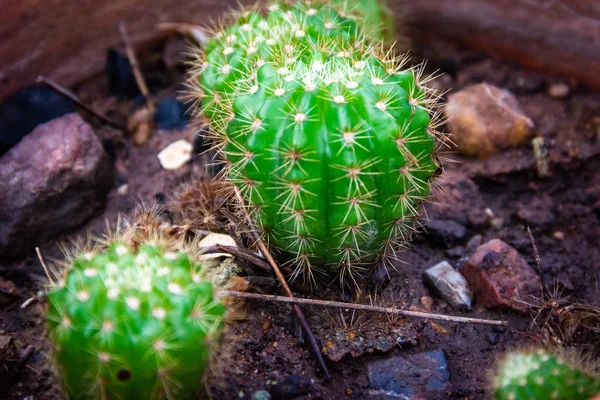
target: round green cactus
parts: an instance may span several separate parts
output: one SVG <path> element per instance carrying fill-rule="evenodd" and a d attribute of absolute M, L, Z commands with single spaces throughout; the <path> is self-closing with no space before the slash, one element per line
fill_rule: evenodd
<path fill-rule="evenodd" d="M 47 322 L 54 362 L 62 381 L 65 394 L 69 399 L 192 399 L 201 386 L 201 379 L 218 339 L 224 323 L 225 308 L 214 296 L 212 284 L 203 278 L 203 267 L 194 263 L 185 253 L 165 252 L 159 245 L 143 244 L 135 250 L 118 241 L 114 241 L 102 251 L 85 252 L 75 257 L 62 282 L 48 293 L 48 305 Z"/>
<path fill-rule="evenodd" d="M 421 69 L 404 68 L 407 58 L 397 58 L 382 44 L 371 41 L 361 32 L 361 20 L 337 11 L 334 6 L 311 2 L 299 2 L 292 5 L 274 4 L 265 17 L 256 12 L 242 13 L 238 22 L 216 33 L 201 53 L 201 66 L 193 78 L 206 116 L 210 119 L 216 142 L 227 163 L 226 175 L 240 190 L 255 222 L 273 246 L 280 250 L 283 256 L 296 262 L 296 274 L 318 270 L 350 277 L 378 259 L 388 260 L 408 238 L 419 216 L 420 203 L 430 195 L 430 182 L 439 168 L 435 154 L 440 141 L 436 141 L 437 114 L 434 110 L 438 96 L 422 84 Z"/>
<path fill-rule="evenodd" d="M 494 381 L 494 394 L 496 400 L 560 399 L 579 400 L 587 400 L 600 393 L 600 380 L 557 356 L 542 350 L 536 351 L 523 351 L 509 353 L 504 360 Z"/>

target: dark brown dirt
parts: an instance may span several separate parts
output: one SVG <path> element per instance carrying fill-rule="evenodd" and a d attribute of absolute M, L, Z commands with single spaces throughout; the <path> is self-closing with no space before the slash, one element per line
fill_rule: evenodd
<path fill-rule="evenodd" d="M 556 278 L 576 300 L 593 301 L 600 297 L 597 267 L 600 261 L 600 96 L 572 83 L 571 93 L 564 99 L 553 99 L 547 93 L 547 87 L 558 80 L 467 51 L 451 53 L 451 57 L 426 49 L 430 68 L 442 67 L 448 74 L 434 83 L 440 87 L 458 90 L 470 83 L 484 81 L 508 88 L 516 94 L 523 109 L 534 121 L 549 147 L 551 177 L 541 179 L 537 177 L 532 149 L 528 146 L 508 150 L 485 160 L 468 160 L 454 154 L 448 156 L 459 163 L 446 163 L 445 192 L 427 207 L 429 217 L 456 221 L 468 227 L 469 238 L 479 234 L 484 242 L 498 237 L 516 248 L 535 267 L 535 259 L 526 229 L 529 224 L 536 239 L 542 262 L 541 275 L 545 284 L 551 286 Z M 371 287 L 379 287 L 375 301 L 379 304 L 425 310 L 428 302 L 427 296 L 434 297 L 432 312 L 509 320 L 508 328 L 413 320 L 355 313 L 347 310 L 304 308 L 308 319 L 324 350 L 341 352 L 343 345 L 356 352 L 353 341 L 358 335 L 369 339 L 372 353 L 354 357 L 347 355 L 339 362 L 327 361 L 334 380 L 326 381 L 288 306 L 252 302 L 244 319 L 231 327 L 226 335 L 221 377 L 210 387 L 218 399 L 249 398 L 254 390 L 275 388 L 288 375 L 298 374 L 314 380 L 300 384 L 308 386 L 310 394 L 298 398 L 357 399 L 368 398 L 367 364 L 374 359 L 440 349 L 446 353 L 449 365 L 451 389 L 435 398 L 485 399 L 488 387 L 488 371 L 505 349 L 533 342 L 538 337 L 528 330 L 532 317 L 504 311 L 486 310 L 475 301 L 473 312 L 456 313 L 425 286 L 422 279 L 423 270 L 443 260 L 458 265 L 474 251 L 465 245 L 456 245 L 447 249 L 433 245 L 425 234 L 420 234 L 402 256 L 405 262 L 385 280 L 385 274 L 377 274 L 368 282 Z M 198 156 L 176 171 L 163 171 L 156 156 L 167 144 L 181 138 L 193 140 L 194 130 L 154 131 L 152 139 L 142 147 L 135 147 L 119 132 L 90 120 L 115 157 L 116 179 L 104 211 L 76 232 L 40 247 L 47 259 L 60 257 L 59 243 L 91 231 L 99 235 L 105 230 L 105 220 L 114 221 L 119 213 L 130 213 L 138 202 L 170 197 L 179 184 L 205 174 L 207 158 Z M 45 288 L 46 282 L 41 266 L 33 252 L 25 260 L 0 268 L 1 281 L 13 281 L 18 295 L 3 296 L 0 311 L 0 335 L 12 336 L 22 349 L 32 344 L 37 350 L 2 398 L 19 400 L 28 397 L 51 400 L 63 398 L 51 375 L 44 353 L 48 349 L 44 339 L 43 303 L 35 302 L 22 309 L 20 304 Z M 137 106 L 132 103 L 108 97 L 106 77 L 100 76 L 75 88 L 85 101 L 122 120 Z M 181 71 L 161 69 L 158 51 L 146 59 L 147 74 L 158 81 L 157 100 L 181 90 Z M 335 285 L 311 289 L 295 284 L 293 288 L 300 296 L 367 302 L 375 292 L 366 291 L 360 296 L 341 292 Z M 485 212 L 487 207 L 503 222 L 490 225 Z M 117 189 L 128 184 L 127 194 L 119 194 Z"/>

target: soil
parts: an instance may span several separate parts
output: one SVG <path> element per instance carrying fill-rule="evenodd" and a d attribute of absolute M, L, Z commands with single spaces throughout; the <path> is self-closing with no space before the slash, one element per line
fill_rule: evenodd
<path fill-rule="evenodd" d="M 344 292 L 334 284 L 308 288 L 297 281 L 291 285 L 298 296 L 389 305 L 441 313 L 509 321 L 507 328 L 399 318 L 382 315 L 353 313 L 348 310 L 304 308 L 309 323 L 323 348 L 341 358 L 345 351 L 352 351 L 337 362 L 326 360 L 334 379 L 327 382 L 288 305 L 249 303 L 244 318 L 228 328 L 221 363 L 222 375 L 208 386 L 216 399 L 249 398 L 257 390 L 309 392 L 297 398 L 350 399 L 369 398 L 367 364 L 376 359 L 442 349 L 448 359 L 450 386 L 433 398 L 487 399 L 490 371 L 504 350 L 539 340 L 539 333 L 531 329 L 532 315 L 485 309 L 475 300 L 472 312 L 455 312 L 423 283 L 422 271 L 443 260 L 459 266 L 474 250 L 465 243 L 444 248 L 421 232 L 402 256 L 403 260 L 391 274 L 375 273 L 367 280 L 367 289 L 361 294 Z M 548 95 L 548 87 L 560 80 L 467 50 L 444 48 L 444 53 L 425 45 L 416 53 L 428 57 L 428 70 L 440 69 L 447 73 L 432 83 L 440 88 L 456 91 L 471 83 L 486 81 L 515 92 L 525 113 L 534 121 L 549 150 L 550 177 L 541 178 L 537 175 L 533 150 L 530 146 L 512 148 L 484 160 L 467 159 L 453 153 L 447 154 L 446 171 L 441 190 L 434 202 L 426 206 L 430 218 L 455 221 L 467 227 L 469 239 L 481 234 L 482 243 L 498 237 L 517 249 L 533 266 L 537 265 L 526 227 L 531 227 L 541 258 L 541 275 L 548 288 L 558 281 L 562 290 L 577 301 L 590 302 L 599 299 L 598 270 L 600 255 L 600 95 L 567 80 L 572 89 L 567 97 L 558 100 Z M 114 158 L 116 178 L 103 212 L 78 230 L 39 247 L 47 260 L 61 257 L 60 244 L 91 232 L 98 235 L 105 231 L 106 221 L 114 222 L 119 213 L 130 214 L 138 202 L 167 201 L 182 183 L 209 174 L 208 156 L 196 156 L 181 169 L 167 171 L 161 167 L 156 155 L 168 144 L 183 137 L 193 142 L 196 129 L 154 130 L 149 142 L 137 147 L 119 131 L 88 118 Z M 29 345 L 37 349 L 1 397 L 7 399 L 62 399 L 45 357 L 48 347 L 44 338 L 43 300 L 38 301 L 47 281 L 34 253 L 22 261 L 0 268 L 1 288 L 14 283 L 16 293 L 0 303 L 0 337 L 11 336 L 22 350 Z M 107 78 L 102 74 L 73 88 L 83 101 L 104 111 L 112 118 L 124 121 L 142 102 L 109 96 Z M 143 54 L 144 71 L 153 88 L 153 98 L 157 101 L 183 90 L 183 68 L 166 68 L 161 60 L 162 48 L 158 46 Z M 368 339 L 370 349 L 351 347 L 356 334 Z M 293 373 L 299 376 L 284 388 L 280 383 Z M 487 209 L 491 210 L 496 221 L 490 225 Z M 277 286 L 263 291 L 282 294 Z M 33 296 L 35 300 L 25 307 L 20 304 Z"/>

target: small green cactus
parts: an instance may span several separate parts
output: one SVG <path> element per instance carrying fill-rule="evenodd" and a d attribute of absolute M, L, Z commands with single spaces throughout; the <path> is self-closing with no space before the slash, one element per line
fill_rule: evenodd
<path fill-rule="evenodd" d="M 156 244 L 142 243 L 136 250 L 119 241 L 114 240 L 104 249 L 85 252 L 76 256 L 61 282 L 49 291 L 47 321 L 54 362 L 62 381 L 65 394 L 68 399 L 145 399 L 192 399 L 201 386 L 201 380 L 224 324 L 225 307 L 214 296 L 212 284 L 202 276 L 206 272 L 183 252 L 168 252 Z"/>
<path fill-rule="evenodd" d="M 554 399 L 587 400 L 600 393 L 600 379 L 574 365 L 558 356 L 543 350 L 535 351 L 521 351 L 508 353 L 502 363 L 494 382 L 494 395 L 496 400 L 513 400 Z"/>
<path fill-rule="evenodd" d="M 225 174 L 240 190 L 255 222 L 269 242 L 297 266 L 295 274 L 305 273 L 312 278 L 314 270 L 351 277 L 378 260 L 388 261 L 410 236 L 419 217 L 421 202 L 430 195 L 430 182 L 438 170 L 436 128 L 439 123 L 435 109 L 439 95 L 423 85 L 422 68 L 404 68 L 407 58 L 398 58 L 382 44 L 369 39 L 363 32 L 364 20 L 329 4 L 300 1 L 290 5 L 274 3 L 265 17 L 256 11 L 241 13 L 235 23 L 216 32 L 199 55 L 198 68 L 192 79 L 197 101 L 204 103 L 201 111 L 210 121 L 216 144 L 227 163 Z"/>

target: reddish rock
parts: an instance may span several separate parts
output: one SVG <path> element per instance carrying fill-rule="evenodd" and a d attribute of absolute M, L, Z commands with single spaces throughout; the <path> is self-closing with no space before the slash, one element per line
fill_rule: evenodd
<path fill-rule="evenodd" d="M 487 308 L 507 308 L 526 313 L 528 309 L 527 303 L 532 303 L 532 296 L 540 297 L 541 280 L 535 271 L 515 249 L 499 239 L 494 239 L 480 246 L 465 264 L 461 272 L 475 292 L 477 300 Z"/>
<path fill-rule="evenodd" d="M 57 235 L 72 230 L 92 217 L 103 204 L 107 193 L 112 185 L 112 166 L 109 158 L 91 127 L 77 113 L 71 113 L 41 125 L 0 158 L 0 258 L 19 257 L 34 251 L 35 247 Z"/>

